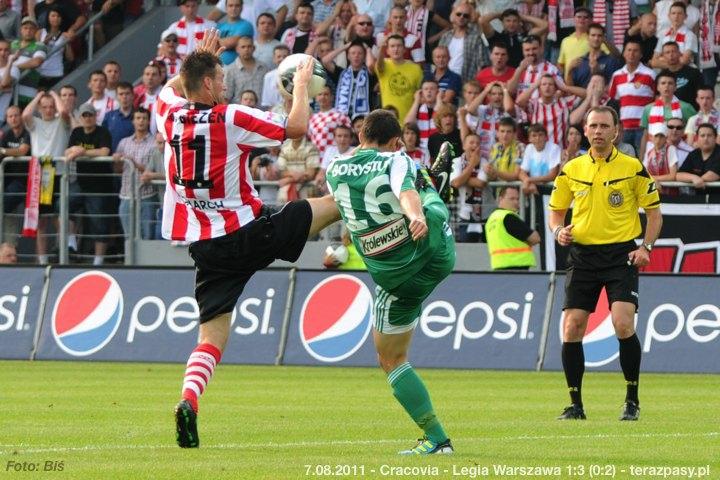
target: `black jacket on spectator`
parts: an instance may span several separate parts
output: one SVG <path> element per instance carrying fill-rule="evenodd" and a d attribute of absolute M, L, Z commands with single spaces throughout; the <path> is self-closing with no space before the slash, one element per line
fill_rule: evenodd
<path fill-rule="evenodd" d="M 658 37 L 654 36 L 644 40 L 641 34 L 629 36 L 626 30 L 624 38 L 624 45 L 631 40 L 638 42 L 641 45 L 642 55 L 641 61 L 644 65 L 649 66 L 649 63 L 652 58 L 654 54 L 655 49 L 658 42 Z"/>
<path fill-rule="evenodd" d="M 696 102 L 697 89 L 704 84 L 702 75 L 696 67 L 684 66 L 676 72 L 675 71 L 677 89 L 675 93 L 677 98 L 690 104 L 698 111 L 698 106 Z"/>
<path fill-rule="evenodd" d="M 61 13 L 62 18 L 61 31 L 66 32 L 75 22 L 80 15 L 80 11 L 72 0 L 55 0 L 52 4 L 48 4 L 46 1 L 36 4 L 35 9 L 35 16 L 40 27 L 42 28 L 49 29 L 48 18 L 49 9 L 54 8 L 58 9 Z"/>
<path fill-rule="evenodd" d="M 112 193 L 114 189 L 112 176 L 113 170 L 112 162 L 84 161 L 77 161 L 78 184 L 84 193 Z M 89 134 L 85 133 L 83 127 L 76 128 L 71 132 L 68 147 L 77 146 L 82 146 L 87 150 L 106 147 L 110 149 L 112 145 L 111 135 L 107 129 L 101 126 L 97 126 L 93 132 Z M 108 176 L 85 176 L 85 174 L 103 174 Z"/>
<path fill-rule="evenodd" d="M 431 158 L 431 162 L 433 162 L 437 155 L 443 142 L 448 141 L 452 144 L 456 158 L 463 154 L 462 142 L 460 134 L 460 130 L 456 128 L 450 134 L 445 134 L 438 132 L 430 136 L 428 140 L 428 150 Z"/>
<path fill-rule="evenodd" d="M 5 182 L 5 187 L 14 182 L 21 182 L 24 192 L 27 181 L 28 164 L 25 162 L 9 162 L 4 166 Z M 0 148 L 13 149 L 18 148 L 23 144 L 31 145 L 31 139 L 28 131 L 24 128 L 20 135 L 16 136 L 10 128 L 6 126 L 3 130 L 0 142 Z"/>

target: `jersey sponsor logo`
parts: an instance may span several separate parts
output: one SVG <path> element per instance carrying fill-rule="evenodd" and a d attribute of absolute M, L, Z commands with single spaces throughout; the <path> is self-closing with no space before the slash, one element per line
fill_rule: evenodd
<path fill-rule="evenodd" d="M 656 186 L 655 182 L 650 182 L 648 186 L 648 189 L 647 194 L 650 194 L 656 191 Z"/>
<path fill-rule="evenodd" d="M 380 161 L 375 160 L 361 165 L 353 163 L 335 163 L 333 166 L 331 175 L 336 177 L 345 175 L 352 176 L 360 176 L 375 172 L 381 172 L 385 170 L 390 160 Z"/>
<path fill-rule="evenodd" d="M 366 256 L 375 256 L 390 250 L 404 243 L 410 238 L 409 231 L 405 222 L 405 218 L 402 217 L 394 221 L 386 224 L 380 228 L 359 236 L 362 254 Z"/>
<path fill-rule="evenodd" d="M 208 210 L 225 209 L 223 201 L 213 201 L 205 200 L 189 199 L 185 199 L 184 203 L 191 208 L 195 209 L 204 210 Z"/>
<path fill-rule="evenodd" d="M 101 271 L 90 271 L 77 276 L 64 287 L 56 300 L 51 319 L 52 332 L 58 346 L 67 353 L 74 356 L 85 356 L 93 354 L 105 346 L 113 337 L 121 322 L 123 310 L 123 297 L 121 289 L 115 279 Z"/>
<path fill-rule="evenodd" d="M 624 200 L 624 196 L 623 196 L 622 192 L 621 192 L 617 190 L 613 190 L 609 195 L 608 197 L 608 201 L 610 205 L 610 206 L 615 208 L 619 207 L 623 204 Z"/>
<path fill-rule="evenodd" d="M 300 315 L 299 330 L 301 341 L 306 351 L 314 358 L 322 362 L 338 362 L 353 355 L 364 343 L 370 331 L 372 308 L 372 296 L 367 286 L 354 276 L 343 274 L 327 277 L 313 288 L 304 302 Z"/>

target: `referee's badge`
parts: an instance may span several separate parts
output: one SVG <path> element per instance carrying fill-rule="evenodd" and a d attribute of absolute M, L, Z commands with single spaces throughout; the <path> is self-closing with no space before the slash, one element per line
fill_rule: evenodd
<path fill-rule="evenodd" d="M 624 196 L 621 192 L 617 190 L 614 190 L 609 194 L 608 201 L 611 207 L 618 207 L 622 205 L 624 200 Z"/>

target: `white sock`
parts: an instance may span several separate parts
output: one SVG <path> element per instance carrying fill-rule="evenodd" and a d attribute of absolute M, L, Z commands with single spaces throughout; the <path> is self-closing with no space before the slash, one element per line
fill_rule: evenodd
<path fill-rule="evenodd" d="M 93 265 L 95 266 L 99 266 L 103 264 L 103 256 L 96 255 L 94 256 Z"/>
<path fill-rule="evenodd" d="M 77 240 L 76 235 L 72 234 L 68 236 L 68 247 L 73 249 L 77 250 Z"/>

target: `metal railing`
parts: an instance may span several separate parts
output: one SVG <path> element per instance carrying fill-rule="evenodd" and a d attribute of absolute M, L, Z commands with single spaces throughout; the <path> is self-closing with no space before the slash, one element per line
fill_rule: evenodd
<path fill-rule="evenodd" d="M 57 202 L 58 210 L 57 214 L 58 220 L 57 234 L 58 264 L 69 264 L 68 240 L 70 216 L 70 197 L 72 193 L 70 186 L 72 177 L 117 177 L 122 174 L 112 173 L 77 173 L 71 172 L 64 157 L 53 157 L 52 162 L 56 170 L 55 174 L 59 179 L 59 192 L 53 192 L 53 200 Z M 124 243 L 124 264 L 132 266 L 135 262 L 135 242 L 139 229 L 139 184 L 136 180 L 137 170 L 131 161 L 122 159 L 123 163 L 132 169 L 130 189 L 132 196 L 130 204 L 130 211 L 129 232 L 123 233 Z M 6 199 L 5 184 L 6 175 L 5 171 L 6 165 L 14 163 L 28 164 L 32 157 L 6 157 L 0 164 L 0 238 L 4 238 L 6 233 L 5 225 L 6 221 L 5 204 Z M 78 157 L 74 161 L 89 162 L 113 163 L 116 161 L 111 157 Z M 118 194 L 114 192 L 100 193 L 90 193 L 80 192 L 81 196 L 108 197 L 116 198 Z M 27 172 L 25 175 L 15 174 L 23 182 L 27 182 Z M 115 214 L 103 213 L 103 217 L 117 217 L 117 210 Z M 45 233 L 38 231 L 36 235 L 45 235 Z M 25 197 L 26 192 L 16 194 Z M 108 233 L 104 238 L 113 238 Z M 53 211 L 49 216 L 55 216 Z M 83 217 L 90 217 L 86 213 Z"/>

